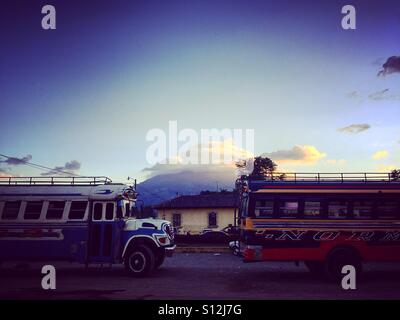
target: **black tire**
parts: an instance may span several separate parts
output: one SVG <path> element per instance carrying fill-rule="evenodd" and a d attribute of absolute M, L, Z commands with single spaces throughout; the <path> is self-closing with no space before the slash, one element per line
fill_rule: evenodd
<path fill-rule="evenodd" d="M 158 254 L 155 259 L 155 268 L 159 268 L 163 263 L 166 257 L 166 256 L 165 252 L 161 252 L 163 253 Z"/>
<path fill-rule="evenodd" d="M 320 261 L 304 261 L 305 265 L 312 274 L 319 277 L 323 275 L 324 274 L 325 266 L 324 262 Z"/>
<path fill-rule="evenodd" d="M 130 275 L 136 277 L 141 277 L 146 276 L 151 274 L 155 267 L 155 255 L 153 251 L 149 247 L 145 245 L 139 245 L 132 248 L 126 255 L 124 259 L 125 268 Z"/>
<path fill-rule="evenodd" d="M 361 259 L 359 255 L 356 251 L 346 248 L 336 248 L 331 251 L 328 256 L 326 261 L 325 268 L 325 273 L 329 281 L 338 282 L 343 278 L 342 270 L 343 266 L 347 265 L 351 265 L 355 267 L 357 275 L 360 275 L 362 270 L 362 264 Z"/>
<path fill-rule="evenodd" d="M 240 254 L 240 249 L 238 247 L 234 247 L 233 249 L 233 253 L 235 256 L 239 256 Z"/>

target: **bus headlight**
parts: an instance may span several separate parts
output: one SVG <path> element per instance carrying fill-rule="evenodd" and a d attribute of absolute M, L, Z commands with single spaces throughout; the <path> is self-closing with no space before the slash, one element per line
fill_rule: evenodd
<path fill-rule="evenodd" d="M 174 239 L 174 235 L 173 228 L 168 224 L 164 224 L 163 226 L 163 230 L 171 241 Z"/>

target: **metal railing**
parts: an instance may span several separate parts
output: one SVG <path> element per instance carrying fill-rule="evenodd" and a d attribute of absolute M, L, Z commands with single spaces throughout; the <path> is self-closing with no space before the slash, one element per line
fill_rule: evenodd
<path fill-rule="evenodd" d="M 113 182 L 110 178 L 103 176 L 74 176 L 70 177 L 66 176 L 58 176 L 44 177 L 38 176 L 40 177 L 0 177 L 0 185 L 96 185 L 109 184 Z"/>
<path fill-rule="evenodd" d="M 251 176 L 247 179 L 254 181 L 261 180 L 259 181 L 278 182 L 323 182 L 339 182 L 343 183 L 348 182 L 400 182 L 400 178 L 392 174 L 394 173 L 372 173 L 374 172 L 362 173 L 357 172 L 351 173 L 293 173 L 275 172 L 266 176 Z"/>

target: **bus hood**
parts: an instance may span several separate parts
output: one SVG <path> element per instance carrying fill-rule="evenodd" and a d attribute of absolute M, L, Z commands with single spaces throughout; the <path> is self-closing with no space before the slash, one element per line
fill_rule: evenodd
<path fill-rule="evenodd" d="M 144 218 L 146 219 L 131 219 L 127 220 L 123 229 L 128 231 L 131 230 L 136 230 L 142 228 L 158 230 L 161 230 L 163 225 L 167 224 L 168 225 L 172 224 L 170 222 L 166 220 L 149 218 Z"/>

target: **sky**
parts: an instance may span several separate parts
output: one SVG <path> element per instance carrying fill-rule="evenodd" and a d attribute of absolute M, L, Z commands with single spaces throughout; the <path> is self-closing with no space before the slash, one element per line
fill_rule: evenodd
<path fill-rule="evenodd" d="M 55 1 L 1 0 L 0 17 L 0 154 L 30 161 L 56 170 L 64 170 L 83 175 L 106 175 L 116 180 L 143 176 L 143 169 L 154 167 L 145 156 L 151 143 L 145 139 L 149 131 L 157 127 L 167 132 L 170 121 L 177 121 L 178 130 L 189 128 L 198 131 L 209 128 L 254 129 L 254 154 L 268 156 L 278 163 L 280 170 L 310 172 L 385 171 L 400 167 L 400 1 L 288 1 L 219 0 L 187 1 Z M 26 166 L 17 161 L 0 158 L 0 175 L 39 175 L 52 173 Z M 351 3 L 356 9 L 356 30 L 343 30 L 341 7 Z M 56 30 L 44 30 L 41 26 L 43 15 L 40 10 L 47 3 L 56 8 Z M 167 172 L 156 165 L 153 174 Z"/>

